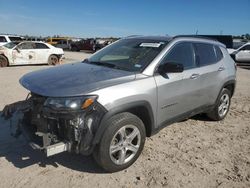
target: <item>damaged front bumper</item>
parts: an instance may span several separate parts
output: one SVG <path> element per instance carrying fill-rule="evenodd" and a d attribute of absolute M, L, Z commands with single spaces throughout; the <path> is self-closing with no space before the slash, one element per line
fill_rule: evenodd
<path fill-rule="evenodd" d="M 66 151 L 88 155 L 92 153 L 94 147 L 92 143 L 96 132 L 100 124 L 102 118 L 106 112 L 106 109 L 97 102 L 91 105 L 88 109 L 84 110 L 69 111 L 55 110 L 43 105 L 46 100 L 46 97 L 40 96 L 32 93 L 31 97 L 26 100 L 6 106 L 3 111 L 2 115 L 7 119 L 11 118 L 12 135 L 16 137 L 23 134 L 32 148 L 42 150 L 49 156 Z M 18 114 L 15 118 L 12 114 Z"/>

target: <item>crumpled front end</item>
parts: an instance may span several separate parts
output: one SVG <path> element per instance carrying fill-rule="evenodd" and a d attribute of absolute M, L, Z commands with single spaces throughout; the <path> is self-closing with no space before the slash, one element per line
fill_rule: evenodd
<path fill-rule="evenodd" d="M 106 112 L 106 109 L 103 107 L 96 101 L 90 106 L 84 110 L 74 110 L 70 111 L 66 110 L 56 110 L 51 108 L 44 105 L 47 97 L 42 96 L 34 94 L 31 94 L 31 97 L 24 101 L 20 101 L 20 102 L 9 105 L 4 109 L 3 114 L 6 118 L 10 118 L 12 114 L 16 112 L 20 112 L 23 114 L 17 122 L 17 127 L 13 135 L 17 137 L 21 133 L 28 139 L 31 146 L 35 149 L 39 149 L 44 150 L 47 156 L 49 156 L 66 151 L 78 153 L 85 155 L 91 154 L 93 148 L 92 143 L 93 139 L 102 118 Z"/>

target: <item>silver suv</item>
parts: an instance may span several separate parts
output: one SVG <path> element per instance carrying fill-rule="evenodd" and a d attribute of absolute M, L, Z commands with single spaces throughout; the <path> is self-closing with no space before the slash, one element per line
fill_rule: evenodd
<path fill-rule="evenodd" d="M 21 119 L 14 136 L 23 133 L 29 140 L 30 145 L 34 148 L 43 150 L 49 156 L 66 151 L 87 155 L 92 154 L 99 165 L 107 171 L 112 172 L 118 171 L 126 168 L 133 164 L 139 156 L 144 146 L 145 138 L 154 134 L 171 123 L 177 122 L 200 113 L 206 113 L 211 119 L 216 121 L 224 119 L 229 110 L 230 100 L 234 93 L 236 78 L 236 68 L 234 63 L 223 44 L 213 40 L 203 38 L 178 36 L 173 38 L 165 37 L 131 37 L 120 40 L 95 53 L 92 57 L 79 63 L 63 65 L 27 74 L 20 79 L 20 83 L 31 92 L 26 100 L 6 106 L 2 113 L 6 118 L 10 118 L 13 112 L 22 113 Z"/>

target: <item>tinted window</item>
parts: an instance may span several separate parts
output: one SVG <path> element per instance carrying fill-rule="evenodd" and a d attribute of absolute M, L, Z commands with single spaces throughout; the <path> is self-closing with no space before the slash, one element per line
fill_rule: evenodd
<path fill-rule="evenodd" d="M 218 46 L 214 46 L 216 54 L 217 60 L 218 61 L 220 61 L 223 57 L 222 51 L 221 50 Z"/>
<path fill-rule="evenodd" d="M 175 45 L 173 49 L 171 49 L 171 50 L 164 59 L 163 62 L 166 63 L 176 63 L 183 64 L 184 68 L 184 69 L 188 69 L 193 68 L 195 67 L 194 54 L 193 45 L 190 43 L 184 42 L 186 43 L 182 43 Z"/>
<path fill-rule="evenodd" d="M 22 38 L 20 37 L 9 37 L 10 41 L 22 41 Z"/>
<path fill-rule="evenodd" d="M 42 43 L 35 43 L 36 47 L 36 49 L 48 49 L 48 46 Z"/>
<path fill-rule="evenodd" d="M 20 43 L 22 44 L 18 45 L 18 49 L 34 49 L 35 48 L 35 44 L 30 42 L 26 42 L 28 43 Z"/>
<path fill-rule="evenodd" d="M 195 43 L 194 46 L 195 44 L 196 54 L 196 59 L 199 66 L 204 66 L 212 64 L 217 62 L 217 60 L 215 52 L 213 45 L 209 44 L 201 43 Z"/>
<path fill-rule="evenodd" d="M 0 36 L 0 42 L 7 42 L 6 38 L 4 36 Z"/>

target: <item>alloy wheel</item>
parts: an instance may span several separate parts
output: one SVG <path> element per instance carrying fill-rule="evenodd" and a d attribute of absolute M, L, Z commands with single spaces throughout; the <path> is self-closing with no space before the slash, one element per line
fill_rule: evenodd
<path fill-rule="evenodd" d="M 221 97 L 218 109 L 218 113 L 220 117 L 221 117 L 225 116 L 229 109 L 230 99 L 229 95 L 227 94 L 223 94 Z"/>
<path fill-rule="evenodd" d="M 126 125 L 122 127 L 121 127 L 115 134 L 111 141 L 110 146 L 109 152 L 111 160 L 116 164 L 118 165 L 122 165 L 129 162 L 135 156 L 139 149 L 141 140 L 141 135 L 139 130 L 136 126 L 132 125 Z"/>

